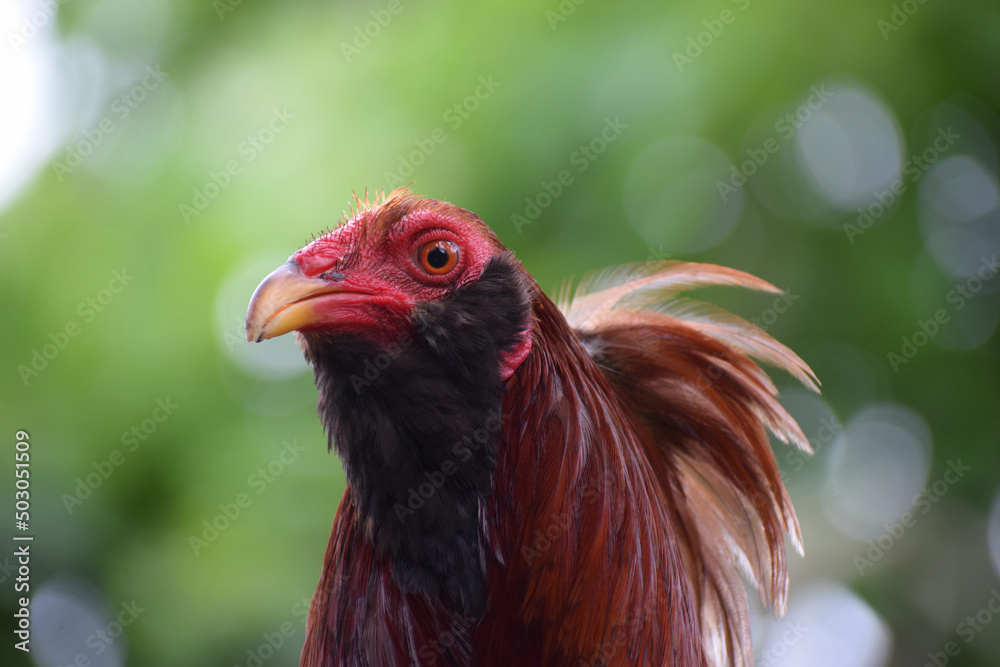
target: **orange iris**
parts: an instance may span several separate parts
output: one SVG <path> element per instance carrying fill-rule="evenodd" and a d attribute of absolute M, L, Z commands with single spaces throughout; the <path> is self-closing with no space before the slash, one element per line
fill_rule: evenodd
<path fill-rule="evenodd" d="M 438 240 L 423 244 L 418 251 L 418 257 L 421 268 L 431 275 L 445 275 L 454 269 L 458 261 L 458 247 L 450 241 Z"/>

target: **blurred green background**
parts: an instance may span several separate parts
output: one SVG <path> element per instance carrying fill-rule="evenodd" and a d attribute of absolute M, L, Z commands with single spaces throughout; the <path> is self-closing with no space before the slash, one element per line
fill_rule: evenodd
<path fill-rule="evenodd" d="M 652 257 L 715 262 L 752 272 L 787 290 L 787 299 L 717 289 L 703 295 L 756 322 L 801 354 L 824 382 L 819 398 L 778 377 L 785 400 L 818 451 L 811 460 L 776 446 L 804 531 L 806 559 L 793 555 L 790 606 L 785 622 L 754 617 L 758 665 L 1000 665 L 1000 555 L 1000 282 L 992 265 L 1000 248 L 997 150 L 1000 144 L 1000 7 L 986 0 L 816 3 L 717 0 L 707 3 L 508 2 L 494 6 L 401 0 L 356 3 L 114 0 L 3 1 L 0 10 L 0 299 L 3 507 L 12 508 L 14 433 L 23 428 L 32 436 L 32 661 L 12 648 L 13 541 L 0 551 L 5 665 L 296 665 L 303 637 L 303 606 L 313 592 L 344 478 L 315 417 L 313 380 L 290 337 L 250 347 L 241 337 L 246 304 L 257 282 L 349 205 L 351 192 L 412 182 L 413 190 L 472 209 L 488 222 L 551 294 L 564 278 L 612 264 Z"/>

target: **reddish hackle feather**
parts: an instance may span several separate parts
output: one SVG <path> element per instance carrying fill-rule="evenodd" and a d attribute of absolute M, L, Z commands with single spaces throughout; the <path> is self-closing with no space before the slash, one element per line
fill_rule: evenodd
<path fill-rule="evenodd" d="M 294 256 L 315 274 L 354 251 L 360 254 L 391 242 L 395 230 L 424 215 L 445 219 L 478 243 L 476 253 L 495 254 L 517 270 L 509 281 L 528 298 L 530 311 L 519 354 L 504 349 L 500 423 L 489 491 L 475 504 L 478 552 L 486 587 L 484 607 L 458 604 L 455 597 L 403 590 L 391 562 L 378 547 L 379 523 L 361 514 L 350 481 L 339 506 L 308 623 L 301 665 L 613 665 L 748 666 L 754 664 L 743 575 L 778 614 L 784 611 L 788 585 L 784 537 L 801 552 L 799 527 L 769 443 L 769 433 L 808 452 L 810 447 L 797 424 L 777 401 L 775 385 L 755 361 L 781 368 L 815 391 L 817 379 L 801 359 L 762 330 L 722 310 L 678 297 L 688 289 L 721 284 L 777 292 L 772 285 L 742 272 L 701 263 L 653 262 L 615 268 L 585 279 L 571 299 L 566 290 L 557 307 L 482 222 L 468 211 L 401 191 L 369 201 L 367 195 L 346 223 Z M 307 356 L 317 368 L 319 337 L 302 337 Z M 448 288 L 444 301 L 478 278 L 472 273 Z"/>

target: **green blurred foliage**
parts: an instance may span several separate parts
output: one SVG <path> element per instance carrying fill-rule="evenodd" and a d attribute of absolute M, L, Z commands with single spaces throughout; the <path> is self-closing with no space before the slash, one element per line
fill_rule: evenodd
<path fill-rule="evenodd" d="M 345 478 L 314 414 L 315 392 L 307 369 L 262 378 L 240 352 L 240 314 L 256 282 L 313 234 L 337 222 L 353 191 L 386 187 L 388 173 L 440 127 L 446 137 L 405 180 L 418 192 L 472 209 L 491 225 L 551 294 L 566 277 L 613 264 L 661 255 L 728 265 L 762 276 L 800 298 L 769 330 L 810 362 L 824 383 L 824 398 L 843 422 L 870 403 L 895 401 L 921 414 L 934 434 L 932 477 L 959 456 L 973 468 L 948 499 L 984 523 L 1000 477 L 1000 350 L 995 333 L 974 349 L 950 350 L 932 343 L 896 374 L 885 359 L 943 299 L 953 280 L 930 260 L 917 222 L 920 199 L 913 187 L 885 220 L 851 244 L 842 229 L 857 213 L 827 211 L 818 223 L 775 214 L 747 186 L 734 231 L 719 244 L 693 253 L 641 237 L 626 220 L 624 195 L 630 167 L 646 147 L 669 137 L 698 137 L 734 162 L 755 145 L 754 124 L 768 128 L 822 81 L 845 81 L 873 92 L 895 115 L 907 151 L 920 149 L 919 120 L 943 102 L 965 95 L 996 148 L 1000 104 L 1000 11 L 992 1 L 928 2 L 886 40 L 877 25 L 893 11 L 891 2 L 582 3 L 553 25 L 558 1 L 470 5 L 408 2 L 354 54 L 344 50 L 388 3 L 248 2 L 142 2 L 74 0 L 60 7 L 58 40 L 102 53 L 101 65 L 70 66 L 59 150 L 2 215 L 0 249 L 3 439 L 22 427 L 32 434 L 34 585 L 70 575 L 101 590 L 111 608 L 134 598 L 146 610 L 127 632 L 129 665 L 247 665 L 247 653 L 288 620 L 296 632 L 266 665 L 295 665 L 303 631 L 295 605 L 312 593 Z M 894 665 L 914 664 L 951 637 L 956 618 L 937 619 L 907 597 L 918 570 L 885 566 L 859 581 L 849 561 L 828 575 L 854 586 L 894 631 Z M 628 126 L 529 226 L 513 221 L 600 131 L 610 117 Z M 61 175 L 53 166 L 103 118 L 111 116 L 117 127 L 80 167 Z M 243 492 L 253 503 L 197 556 L 188 539 Z M 122 122 L 112 111 L 111 100 L 140 81 L 148 64 L 168 74 Z M 126 459 L 82 504 L 68 511 L 63 497 L 117 449 Z M 17 370 L 72 321 L 81 331 L 26 385 Z M 680 72 L 674 55 L 727 8 L 736 19 Z M 180 406 L 131 453 L 124 442 L 130 429 L 152 416 L 159 398 Z M 293 440 L 306 449 L 262 490 L 251 478 Z M 771 297 L 714 291 L 708 297 L 748 317 L 769 307 Z M 187 222 L 183 210 L 233 160 L 241 171 Z M 135 277 L 90 320 L 86 306 L 121 269 Z M 476 92 L 481 76 L 499 83 L 457 127 L 448 110 Z M 244 142 L 267 126 L 277 108 L 292 117 L 250 160 Z M 822 452 L 792 488 L 803 504 L 824 475 Z M 661 225 L 698 224 L 704 200 L 692 198 Z M 998 665 L 985 639 L 957 664 Z M 22 659 L 4 641 L 3 664 Z M 14 610 L 4 582 L 4 618 Z M 84 105 L 79 89 L 103 96 Z M 100 72 L 138 73 L 125 81 Z"/>

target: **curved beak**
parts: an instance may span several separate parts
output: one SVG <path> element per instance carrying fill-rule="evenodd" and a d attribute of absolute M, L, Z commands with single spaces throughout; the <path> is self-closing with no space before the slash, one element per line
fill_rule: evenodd
<path fill-rule="evenodd" d="M 318 318 L 313 300 L 316 297 L 345 291 L 340 287 L 325 280 L 304 276 L 295 260 L 290 260 L 266 277 L 256 289 L 249 304 L 246 321 L 247 342 L 257 342 L 282 335 L 317 322 Z"/>

